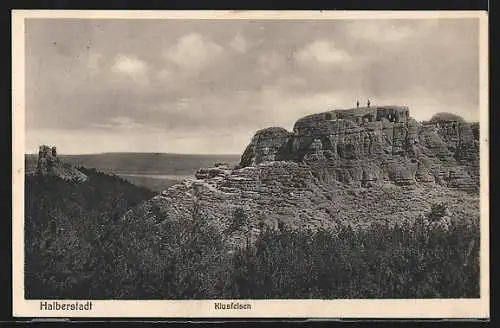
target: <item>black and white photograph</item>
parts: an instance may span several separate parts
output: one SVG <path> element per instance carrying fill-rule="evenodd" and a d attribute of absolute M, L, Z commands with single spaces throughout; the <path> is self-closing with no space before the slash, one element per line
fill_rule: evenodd
<path fill-rule="evenodd" d="M 488 149 L 487 16 L 485 12 L 371 12 L 234 13 L 203 12 L 109 13 L 96 11 L 59 12 L 33 11 L 15 12 L 13 71 L 14 162 L 13 171 L 15 211 L 13 215 L 14 311 L 28 316 L 241 317 L 417 316 L 480 317 L 489 317 L 488 208 Z"/>

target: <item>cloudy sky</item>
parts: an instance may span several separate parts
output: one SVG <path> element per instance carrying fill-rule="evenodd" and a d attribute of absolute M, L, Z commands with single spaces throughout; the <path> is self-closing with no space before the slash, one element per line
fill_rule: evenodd
<path fill-rule="evenodd" d="M 281 126 L 291 130 L 295 120 L 305 115 L 330 109 L 352 107 L 358 98 L 363 104 L 369 97 L 374 105 L 400 104 L 409 106 L 412 116 L 419 120 L 430 118 L 436 112 L 446 111 L 458 114 L 468 120 L 479 120 L 478 19 L 348 20 L 266 20 L 149 20 L 29 19 L 26 23 L 26 152 L 35 152 L 41 143 L 56 144 L 61 153 L 95 153 L 112 151 L 241 154 L 257 129 L 273 126 Z"/>

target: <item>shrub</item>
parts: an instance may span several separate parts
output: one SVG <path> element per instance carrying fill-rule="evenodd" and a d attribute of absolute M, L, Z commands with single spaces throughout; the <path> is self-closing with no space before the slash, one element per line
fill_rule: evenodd
<path fill-rule="evenodd" d="M 432 203 L 430 212 L 428 216 L 428 219 L 433 222 L 441 220 L 446 214 L 447 210 L 447 205 L 444 203 L 439 203 L 437 204 L 433 204 Z"/>
<path fill-rule="evenodd" d="M 247 223 L 248 219 L 246 213 L 245 213 L 243 208 L 239 207 L 234 210 L 231 223 L 230 224 L 226 231 L 228 233 L 232 233 L 237 231 L 246 226 L 248 222 Z"/>
<path fill-rule="evenodd" d="M 236 264 L 228 283 L 232 292 L 229 298 L 318 298 L 322 299 L 347 298 L 464 298 L 479 297 L 479 226 L 458 223 L 448 231 L 441 229 L 427 229 L 419 221 L 411 225 L 391 226 L 387 224 L 375 224 L 364 230 L 356 230 L 345 226 L 335 232 L 327 231 L 311 232 L 283 230 L 283 232 L 265 231 L 257 241 L 254 252 L 246 248 L 235 255 Z"/>
<path fill-rule="evenodd" d="M 153 196 L 149 190 L 135 186 L 110 176 L 82 168 L 82 172 L 90 178 L 86 183 L 74 183 L 50 176 L 26 176 L 25 205 L 26 220 L 25 225 L 26 272 L 25 276 L 26 298 L 77 298 L 104 297 L 111 295 L 111 286 L 115 285 L 114 274 L 114 258 L 119 255 L 116 239 L 122 225 L 117 219 L 128 209 Z"/>

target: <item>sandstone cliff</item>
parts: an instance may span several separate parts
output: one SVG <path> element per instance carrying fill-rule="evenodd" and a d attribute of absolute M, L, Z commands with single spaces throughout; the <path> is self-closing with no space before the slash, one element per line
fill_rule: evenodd
<path fill-rule="evenodd" d="M 221 166 L 200 169 L 193 178 L 172 187 L 127 213 L 124 220 L 140 217 L 148 224 L 159 227 L 166 220 L 185 220 L 190 218 L 195 207 L 201 212 L 201 217 L 222 230 L 230 227 L 236 211 L 244 214 L 248 223 L 243 230 L 231 232 L 227 241 L 235 245 L 245 238 L 251 239 L 263 229 L 278 229 L 282 226 L 305 229 L 331 228 L 341 224 L 362 225 L 374 220 L 398 221 L 411 220 L 423 217 L 434 202 L 446 201 L 450 209 L 450 215 L 474 219 L 478 216 L 479 152 L 477 125 L 455 120 L 435 119 L 429 122 L 420 123 L 411 118 L 407 107 L 397 106 L 380 107 L 330 111 L 307 116 L 298 120 L 291 132 L 277 126 L 257 131 L 242 155 L 239 165 L 234 168 Z"/>
<path fill-rule="evenodd" d="M 244 167 L 271 161 L 298 161 L 309 165 L 313 174 L 320 178 L 357 186 L 368 186 L 378 181 L 389 181 L 398 185 L 408 185 L 418 183 L 437 183 L 444 186 L 474 191 L 479 188 L 479 134 L 476 126 L 456 116 L 439 114 L 428 122 L 419 123 L 409 116 L 409 108 L 398 106 L 386 106 L 371 108 L 358 108 L 347 110 L 336 110 L 307 116 L 298 120 L 295 124 L 292 132 L 279 128 L 271 128 L 258 131 L 243 154 L 240 165 Z"/>
<path fill-rule="evenodd" d="M 68 180 L 78 182 L 82 182 L 87 181 L 88 177 L 77 169 L 69 164 L 62 162 L 57 156 L 57 152 L 56 147 L 50 147 L 46 145 L 39 146 L 39 151 L 36 170 L 35 174 L 38 175 L 52 176 L 56 176 L 64 180 Z"/>

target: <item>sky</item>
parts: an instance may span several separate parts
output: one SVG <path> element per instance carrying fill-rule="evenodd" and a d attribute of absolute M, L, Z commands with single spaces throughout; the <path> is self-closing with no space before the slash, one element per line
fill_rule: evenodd
<path fill-rule="evenodd" d="M 272 126 L 279 126 L 291 130 L 295 121 L 305 115 L 334 109 L 354 107 L 358 98 L 363 105 L 368 98 L 373 105 L 406 105 L 415 119 L 424 120 L 439 112 L 453 112 L 468 120 L 479 120 L 479 19 L 310 20 L 266 20 L 56 19 L 31 19 L 25 22 L 25 78 L 26 152 L 36 152 L 40 144 L 56 145 L 59 153 L 70 154 L 112 152 L 162 152 L 204 154 L 241 154 L 257 130 Z"/>

